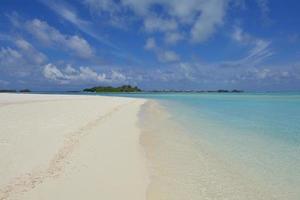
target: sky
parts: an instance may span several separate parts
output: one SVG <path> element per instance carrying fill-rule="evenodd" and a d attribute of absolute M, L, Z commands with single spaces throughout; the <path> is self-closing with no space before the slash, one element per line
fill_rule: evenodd
<path fill-rule="evenodd" d="M 27 88 L 38 91 L 53 91 L 80 90 L 86 87 L 108 85 L 117 86 L 125 84 L 136 85 L 145 90 L 163 89 L 194 90 L 239 89 L 249 91 L 300 91 L 300 1 L 296 0 L 277 1 L 263 0 L 102 0 L 0 0 L 0 89 L 22 89 Z"/>

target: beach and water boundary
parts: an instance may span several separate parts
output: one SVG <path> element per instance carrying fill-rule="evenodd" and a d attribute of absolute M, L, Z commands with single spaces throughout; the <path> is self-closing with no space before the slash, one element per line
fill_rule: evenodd
<path fill-rule="evenodd" d="M 167 98 L 148 98 L 143 95 L 141 99 L 133 98 L 103 97 L 96 98 L 77 95 L 65 95 L 62 105 L 60 97 L 43 95 L 33 101 L 26 95 L 27 100 L 17 101 L 13 103 L 23 105 L 16 110 L 10 108 L 12 120 L 21 107 L 27 112 L 36 112 L 34 105 L 50 116 L 61 112 L 67 115 L 58 117 L 57 121 L 46 121 L 50 124 L 57 123 L 61 120 L 67 120 L 64 127 L 61 123 L 60 128 L 72 127 L 77 130 L 73 123 L 80 125 L 79 120 L 86 121 L 86 117 L 92 119 L 100 114 L 106 121 L 105 126 L 101 121 L 93 120 L 96 127 L 89 129 L 84 128 L 77 132 L 68 130 L 73 133 L 79 133 L 67 138 L 66 146 L 63 142 L 66 138 L 56 134 L 51 136 L 54 140 L 59 138 L 59 143 L 50 140 L 46 142 L 28 133 L 17 139 L 22 143 L 26 143 L 25 135 L 29 140 L 35 140 L 39 146 L 32 146 L 32 152 L 37 147 L 41 150 L 40 154 L 45 160 L 41 162 L 36 154 L 33 160 L 39 161 L 31 166 L 40 166 L 34 170 L 45 169 L 47 158 L 43 152 L 43 144 L 49 144 L 66 147 L 55 156 L 64 162 L 54 159 L 54 171 L 46 171 L 46 173 L 38 173 L 29 179 L 27 174 L 17 185 L 21 183 L 34 183 L 34 187 L 21 188 L 22 195 L 12 195 L 18 199 L 46 199 L 83 198 L 96 199 L 102 196 L 108 199 L 120 198 L 129 199 L 203 199 L 298 199 L 299 195 L 297 191 L 299 166 L 297 158 L 299 148 L 295 145 L 290 144 L 290 137 L 283 141 L 280 134 L 273 138 L 268 136 L 256 135 L 250 127 L 246 130 L 242 127 L 248 127 L 235 121 L 235 125 L 231 128 L 222 124 L 219 118 L 212 116 L 213 112 L 208 112 L 204 107 L 211 108 L 204 102 L 203 106 L 197 104 L 201 109 L 202 116 L 197 113 L 190 112 L 196 107 L 184 107 L 189 104 L 179 104 Z M 292 100 L 280 97 L 272 97 L 273 100 L 287 102 L 297 105 L 298 97 L 292 97 Z M 290 111 L 291 117 L 287 123 L 294 123 L 298 118 Z M 204 100 L 218 99 L 224 102 L 220 97 L 203 96 Z M 1 105 L 13 106 L 9 99 Z M 4 155 L 9 161 L 11 154 L 3 155 L 2 161 L 6 161 Z M 88 188 L 89 194 L 75 188 Z M 239 101 L 235 100 L 238 96 L 228 98 L 233 98 L 236 108 Z M 25 162 L 29 155 L 22 157 L 20 161 Z M 85 116 L 81 116 L 80 109 L 87 112 Z M 69 104 L 71 108 L 78 106 L 74 111 L 67 109 Z M 73 116 L 70 123 L 65 116 Z M 274 171 L 278 176 L 270 180 Z M 214 107 L 225 107 L 214 102 Z M 297 127 L 290 127 L 289 131 L 297 130 Z M 3 117 L 0 122 L 5 122 L 8 118 Z M 134 133 L 134 137 L 126 134 L 119 133 Z M 195 97 L 186 96 L 183 98 L 194 99 Z M 49 105 L 49 111 L 43 109 Z M 218 114 L 227 112 L 219 110 Z M 116 116 L 119 111 L 124 114 Z M 32 168 L 28 167 L 27 171 L 31 172 Z M 265 167 L 270 173 L 264 172 Z M 252 104 L 242 104 L 247 107 Z M 297 113 L 297 107 L 292 109 Z M 232 124 L 226 118 L 226 123 Z M 229 101 L 225 95 L 225 102 Z M 11 145 L 7 139 L 7 145 Z M 48 157 L 51 157 L 52 149 Z M 236 129 L 240 126 L 242 130 Z M 27 143 L 32 145 L 32 141 Z M 122 148 L 117 147 L 122 144 Z"/>
<path fill-rule="evenodd" d="M 145 111 L 142 117 L 142 137 L 143 145 L 147 150 L 152 182 L 149 187 L 148 193 L 149 199 L 185 199 L 196 199 L 200 197 L 206 199 L 298 199 L 300 195 L 298 188 L 300 182 L 299 175 L 300 171 L 299 152 L 299 130 L 296 121 L 300 119 L 297 113 L 299 109 L 298 103 L 300 99 L 298 95 L 276 94 L 217 95 L 213 94 L 204 95 L 190 94 L 169 94 L 164 98 L 155 98 L 155 101 L 150 101 L 141 109 Z M 253 105 L 258 110 L 252 110 Z"/>
<path fill-rule="evenodd" d="M 200 140 L 187 133 L 188 130 L 178 124 L 166 110 L 166 109 L 154 101 L 149 101 L 142 107 L 141 116 L 141 131 L 142 129 L 141 141 L 142 145 L 145 149 L 150 176 L 150 183 L 147 190 L 147 199 L 151 200 L 160 199 L 172 200 L 189 199 L 276 199 L 269 190 L 268 192 L 263 184 L 256 182 L 249 177 L 245 176 L 239 168 L 231 163 L 227 160 L 214 152 L 205 141 Z"/>

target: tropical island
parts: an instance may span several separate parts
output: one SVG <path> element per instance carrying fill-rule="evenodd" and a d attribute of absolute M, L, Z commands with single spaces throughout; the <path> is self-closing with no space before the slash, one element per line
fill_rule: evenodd
<path fill-rule="evenodd" d="M 17 92 L 22 93 L 28 93 L 32 91 L 28 89 L 22 89 L 18 91 L 19 90 L 11 89 L 0 89 L 0 93 L 19 93 Z"/>
<path fill-rule="evenodd" d="M 100 86 L 89 88 L 84 89 L 83 91 L 86 92 L 94 92 L 98 93 L 103 92 L 139 92 L 143 91 L 136 86 L 127 85 L 123 85 L 119 87 L 105 86 Z"/>

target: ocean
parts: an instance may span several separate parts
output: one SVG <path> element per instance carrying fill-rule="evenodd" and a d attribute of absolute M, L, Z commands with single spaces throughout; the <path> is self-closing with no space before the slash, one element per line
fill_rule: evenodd
<path fill-rule="evenodd" d="M 147 157 L 151 181 L 148 192 L 148 199 L 250 199 L 283 199 L 300 200 L 300 93 L 294 93 L 153 93 L 121 94 L 116 96 L 125 96 L 146 98 L 152 100 L 143 106 L 140 115 L 140 125 L 142 132 L 141 142 L 145 149 L 145 153 Z"/>

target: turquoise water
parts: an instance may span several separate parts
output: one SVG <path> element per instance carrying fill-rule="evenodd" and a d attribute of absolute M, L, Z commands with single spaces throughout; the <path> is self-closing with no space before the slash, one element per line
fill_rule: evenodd
<path fill-rule="evenodd" d="M 171 119 L 185 129 L 183 134 L 190 135 L 194 143 L 201 145 L 205 144 L 206 148 L 223 159 L 230 166 L 259 184 L 271 193 L 277 194 L 272 197 L 275 199 L 300 199 L 300 94 L 294 93 L 253 93 L 231 94 L 203 93 L 199 94 L 195 93 L 155 93 L 144 94 L 122 95 L 120 96 L 140 97 L 157 100 L 171 115 Z M 172 140 L 171 135 L 168 140 Z"/>
<path fill-rule="evenodd" d="M 300 195 L 299 191 L 300 185 L 300 96 L 287 94 L 251 94 L 227 95 L 210 94 L 206 95 L 185 95 L 174 97 L 178 100 L 169 103 L 170 107 L 169 111 L 174 114 L 176 120 L 180 121 L 186 127 L 188 127 L 189 132 L 198 136 L 211 145 L 209 146 L 219 154 L 227 157 L 233 162 L 243 168 L 243 172 L 258 179 L 265 184 L 272 184 L 273 189 L 277 190 L 285 188 L 285 192 L 290 194 L 293 193 L 290 198 L 300 199 Z"/>
<path fill-rule="evenodd" d="M 282 141 L 288 143 L 293 146 L 300 146 L 300 94 L 294 93 L 285 93 L 287 94 L 274 93 L 232 94 L 208 94 L 186 93 L 176 93 L 166 94 L 160 93 L 158 94 L 152 93 L 146 94 L 134 94 L 116 95 L 120 96 L 139 97 L 160 100 L 177 119 L 193 127 L 202 121 L 210 121 L 221 126 L 228 127 L 242 132 L 245 130 L 264 136 L 271 137 Z"/>
<path fill-rule="evenodd" d="M 293 146 L 300 146 L 300 94 L 294 93 L 288 93 L 284 94 L 276 93 L 269 93 L 219 94 L 208 94 L 186 93 L 177 93 L 165 94 L 161 93 L 157 94 L 153 93 L 147 93 L 149 94 L 117 95 L 121 96 L 138 97 L 159 100 L 166 106 L 168 110 L 176 116 L 176 119 L 188 124 L 190 126 L 200 128 L 197 124 L 201 123 L 201 121 L 205 122 L 209 121 L 220 126 L 228 127 L 237 131 L 241 131 L 241 134 L 247 134 L 242 131 L 252 132 L 264 136 L 273 138 L 289 144 Z"/>

